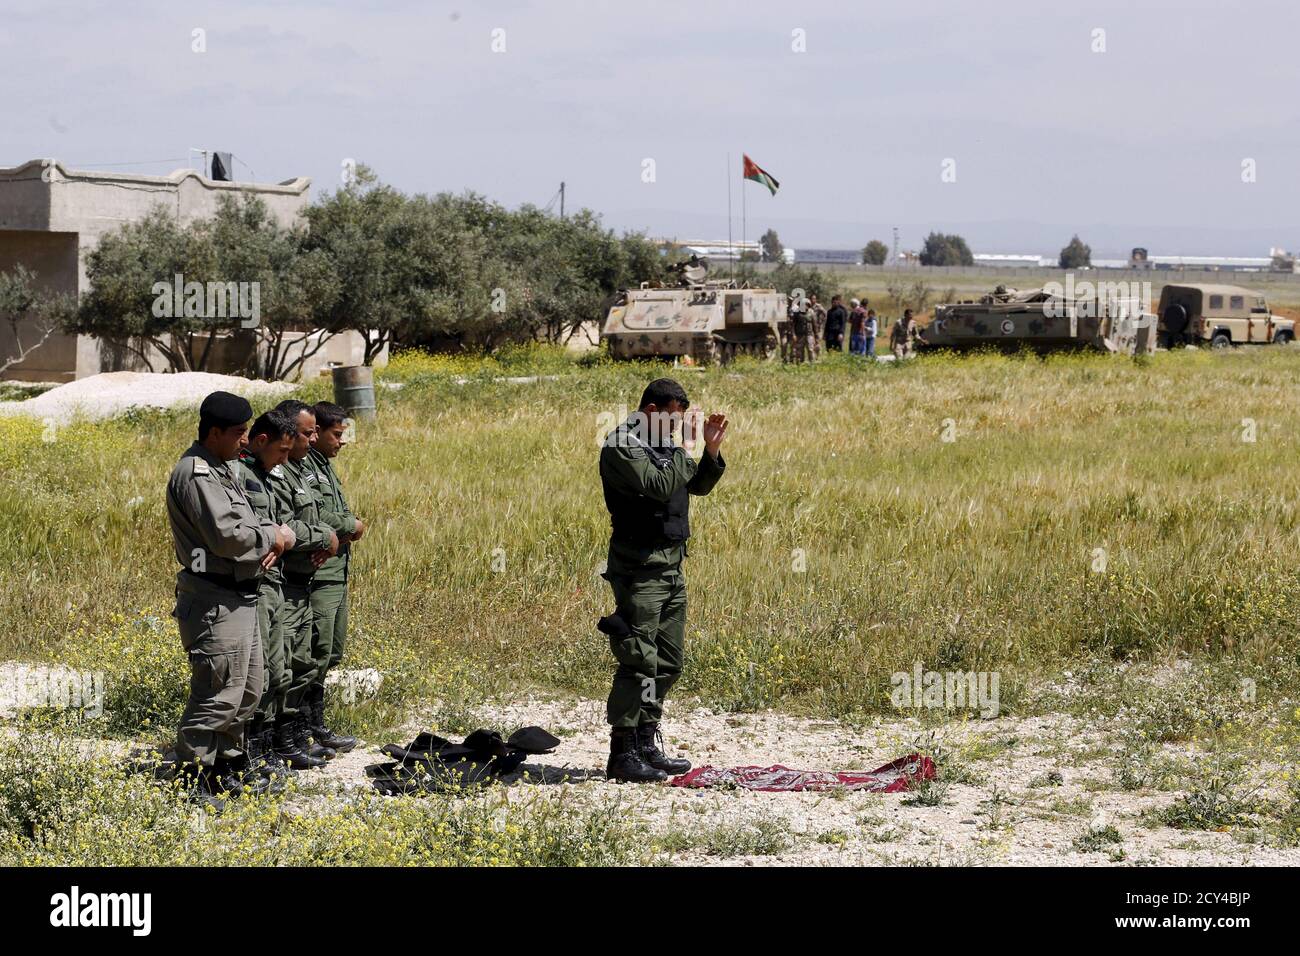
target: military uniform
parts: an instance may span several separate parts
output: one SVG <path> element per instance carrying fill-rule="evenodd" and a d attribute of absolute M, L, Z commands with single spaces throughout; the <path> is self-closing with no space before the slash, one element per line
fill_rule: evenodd
<path fill-rule="evenodd" d="M 176 756 L 182 764 L 195 762 L 209 769 L 222 761 L 243 757 L 243 732 L 261 697 L 263 682 L 263 661 L 257 629 L 257 599 L 262 576 L 261 560 L 276 546 L 277 523 L 257 515 L 237 480 L 231 464 L 218 460 L 198 441 L 185 452 L 171 473 L 167 490 L 167 507 L 175 554 L 182 569 L 177 576 L 174 615 L 191 667 L 190 695 L 178 729 Z"/>
<path fill-rule="evenodd" d="M 289 473 L 287 466 L 279 465 L 267 472 L 255 456 L 244 454 L 238 464 L 238 474 L 250 503 L 258 515 L 277 524 L 288 525 L 295 537 L 294 545 L 264 574 L 259 591 L 257 608 L 264 663 L 264 691 L 255 715 L 255 722 L 273 722 L 282 715 L 295 713 L 302 694 L 289 707 L 288 698 L 295 671 L 295 654 L 300 674 L 305 665 L 314 674 L 310 649 L 310 628 L 305 628 L 307 601 L 286 602 L 284 587 L 287 574 L 299 579 L 303 564 L 311 568 L 310 554 L 329 547 L 330 529 L 319 523 L 309 524 L 300 517 L 296 504 L 303 504 L 302 514 L 312 515 L 305 490 Z"/>
<path fill-rule="evenodd" d="M 608 722 L 616 729 L 659 723 L 664 701 L 682 671 L 686 612 L 686 585 L 681 564 L 687 553 L 689 495 L 707 495 L 726 469 L 721 454 L 715 459 L 706 452 L 698 463 L 669 439 L 653 448 L 642 440 L 632 418 L 612 432 L 601 451 L 599 468 L 612 527 L 605 577 L 613 590 L 617 614 L 627 626 L 627 636 L 610 635 L 610 645 L 617 664 L 607 705 Z"/>
<path fill-rule="evenodd" d="M 908 357 L 912 354 L 915 329 L 915 320 L 908 322 L 900 318 L 892 327 L 890 333 L 890 340 L 891 350 L 896 359 L 903 359 Z"/>
<path fill-rule="evenodd" d="M 312 654 L 317 671 L 312 688 L 323 688 L 326 672 L 341 661 L 346 643 L 348 616 L 348 590 L 350 551 L 350 535 L 356 531 L 357 520 L 350 510 L 329 458 L 313 449 L 299 463 L 298 474 L 317 497 L 320 520 L 338 535 L 340 542 L 339 553 L 325 561 L 313 576 L 310 589 L 313 624 Z"/>
<path fill-rule="evenodd" d="M 793 340 L 793 361 L 797 363 L 810 362 L 814 359 L 816 351 L 816 334 L 814 314 L 810 309 L 791 313 L 791 325 Z"/>
<path fill-rule="evenodd" d="M 822 343 L 827 321 L 827 310 L 819 303 L 813 303 L 811 307 L 813 322 L 813 359 L 820 358 Z"/>
<path fill-rule="evenodd" d="M 315 473 L 304 466 L 305 458 L 297 462 L 290 461 L 283 466 L 284 478 L 281 487 L 287 494 L 295 519 L 312 530 L 307 534 L 311 544 L 306 548 L 296 548 L 284 556 L 283 578 L 285 643 L 290 675 L 282 708 L 283 713 L 290 716 L 297 714 L 310 686 L 316 682 L 318 670 L 313 644 L 314 634 L 311 592 L 317 570 L 312 560 L 312 552 L 328 548 L 330 528 L 321 517 L 319 496 L 315 490 Z M 310 481 L 305 477 L 307 473 L 314 477 Z"/>

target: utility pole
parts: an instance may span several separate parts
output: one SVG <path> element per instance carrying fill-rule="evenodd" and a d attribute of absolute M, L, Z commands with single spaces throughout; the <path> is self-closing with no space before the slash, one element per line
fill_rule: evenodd
<path fill-rule="evenodd" d="M 560 217 L 563 221 L 565 217 L 565 183 L 561 181 L 559 190 L 560 212 Z"/>
<path fill-rule="evenodd" d="M 899 232 L 898 227 L 894 226 L 893 229 L 893 243 L 892 256 L 893 264 L 897 265 L 899 250 Z"/>

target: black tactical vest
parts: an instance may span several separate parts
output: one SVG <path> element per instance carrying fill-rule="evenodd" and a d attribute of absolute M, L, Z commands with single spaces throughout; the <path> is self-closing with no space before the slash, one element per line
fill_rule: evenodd
<path fill-rule="evenodd" d="M 609 482 L 604 482 L 603 487 L 606 504 L 611 516 L 613 541 L 640 547 L 657 548 L 681 543 L 689 538 L 689 493 L 685 485 L 678 489 L 667 502 L 661 502 L 641 494 L 630 494 L 611 488 Z M 644 444 L 640 445 L 657 468 L 663 470 L 670 466 L 673 450 L 653 448 Z"/>

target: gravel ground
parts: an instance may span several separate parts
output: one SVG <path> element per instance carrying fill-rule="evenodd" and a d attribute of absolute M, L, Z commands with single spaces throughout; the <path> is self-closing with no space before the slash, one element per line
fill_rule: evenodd
<path fill-rule="evenodd" d="M 595 803 L 617 798 L 661 835 L 686 833 L 685 846 L 673 852 L 673 862 L 714 865 L 1159 865 L 1163 866 L 1300 865 L 1300 848 L 1282 849 L 1253 842 L 1243 833 L 1190 831 L 1148 825 L 1138 818 L 1144 811 L 1174 802 L 1179 791 L 1123 791 L 1114 785 L 1108 760 L 1113 730 L 1061 716 L 954 722 L 935 731 L 946 748 L 961 749 L 978 741 L 991 757 L 968 764 L 978 782 L 953 784 L 942 806 L 909 805 L 907 794 L 758 793 L 615 784 L 599 779 L 544 789 Z M 881 720 L 863 728 L 772 713 L 737 715 L 698 709 L 673 713 L 663 727 L 669 751 L 703 765 L 783 764 L 798 769 L 870 770 L 906 753 L 925 729 L 917 720 Z M 534 762 L 603 772 L 608 740 L 602 700 L 535 700 L 478 708 L 484 720 L 504 733 L 534 723 L 563 738 L 555 753 Z M 370 741 L 331 763 L 319 776 L 347 791 L 365 790 L 364 766 L 387 759 L 376 751 L 385 741 Z M 1121 840 L 1088 852 L 1075 846 L 1075 840 L 1105 826 L 1115 826 Z M 745 837 L 775 832 L 781 849 L 745 854 Z M 1194 756 L 1184 745 L 1165 745 L 1168 756 Z M 428 724 L 412 723 L 404 743 Z M 520 783 L 514 793 L 539 788 Z"/>
<path fill-rule="evenodd" d="M 933 728 L 912 719 L 879 720 L 860 726 L 775 713 L 732 714 L 679 704 L 664 725 L 667 750 L 700 765 L 728 766 L 781 764 L 798 769 L 869 770 L 911 752 L 914 743 L 932 731 L 940 752 L 957 753 L 961 772 L 938 805 L 918 805 L 909 794 L 833 793 L 757 793 L 740 790 L 689 790 L 660 785 L 619 785 L 602 779 L 608 741 L 603 700 L 533 698 L 475 708 L 482 724 L 506 733 L 535 723 L 562 738 L 556 752 L 530 762 L 574 771 L 580 782 L 549 786 L 521 783 L 509 789 L 510 799 L 560 798 L 601 806 L 615 800 L 654 832 L 673 863 L 716 865 L 1019 865 L 1300 866 L 1300 849 L 1270 846 L 1258 828 L 1223 832 L 1182 830 L 1148 823 L 1142 814 L 1178 800 L 1180 789 L 1126 791 L 1115 785 L 1113 768 L 1120 726 L 1057 715 L 957 721 Z M 366 741 L 320 770 L 298 776 L 315 801 L 370 793 L 364 767 L 388 759 L 377 750 L 384 742 L 405 743 L 433 722 L 417 715 L 395 739 Z M 38 703 L 51 678 L 69 678 L 69 670 L 12 663 L 0 664 L 0 717 Z M 1204 756 L 1185 744 L 1165 744 L 1161 756 L 1193 766 Z M 1090 833 L 1115 827 L 1111 839 L 1087 841 Z"/>
<path fill-rule="evenodd" d="M 15 402 L 0 402 L 0 415 L 24 415 L 66 423 L 77 417 L 92 419 L 108 418 L 134 407 L 166 408 L 178 405 L 198 405 L 211 391 L 226 390 L 252 398 L 280 396 L 296 388 L 289 383 L 256 381 L 240 377 L 199 372 L 163 373 L 125 372 L 102 373 L 67 383 L 33 398 Z"/>

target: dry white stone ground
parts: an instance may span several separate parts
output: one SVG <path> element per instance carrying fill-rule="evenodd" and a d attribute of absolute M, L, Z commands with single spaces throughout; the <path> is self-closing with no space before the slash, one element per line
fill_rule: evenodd
<path fill-rule="evenodd" d="M 1114 734 L 1066 715 L 953 722 L 935 730 L 944 747 L 956 750 L 978 741 L 991 756 L 968 764 L 980 782 L 952 784 L 941 806 L 916 805 L 905 794 L 835 793 L 758 793 L 739 790 L 691 790 L 661 785 L 621 785 L 594 778 L 554 787 L 520 783 L 510 789 L 510 799 L 562 798 L 600 805 L 615 801 L 659 835 L 676 863 L 715 865 L 1144 865 L 1177 866 L 1300 865 L 1300 848 L 1278 848 L 1241 832 L 1190 831 L 1149 825 L 1141 815 L 1178 799 L 1178 790 L 1125 792 L 1113 784 L 1109 760 Z M 663 725 L 669 749 L 699 764 L 722 766 L 782 764 L 797 769 L 870 770 L 908 752 L 910 743 L 928 731 L 915 719 L 881 720 L 862 727 L 771 712 L 741 715 L 678 707 Z M 563 739 L 556 752 L 534 762 L 587 773 L 603 770 L 608 744 L 603 701 L 538 698 L 477 708 L 485 723 L 507 734 L 521 726 L 540 725 Z M 368 790 L 364 766 L 387 759 L 377 751 L 385 741 L 369 741 L 309 776 L 347 793 Z M 1114 826 L 1122 839 L 1095 850 L 1081 850 L 1074 844 L 1091 829 Z M 431 724 L 415 720 L 406 729 L 402 745 Z M 1165 745 L 1168 755 L 1193 756 L 1188 747 Z M 736 852 L 761 846 L 760 853 Z"/>

